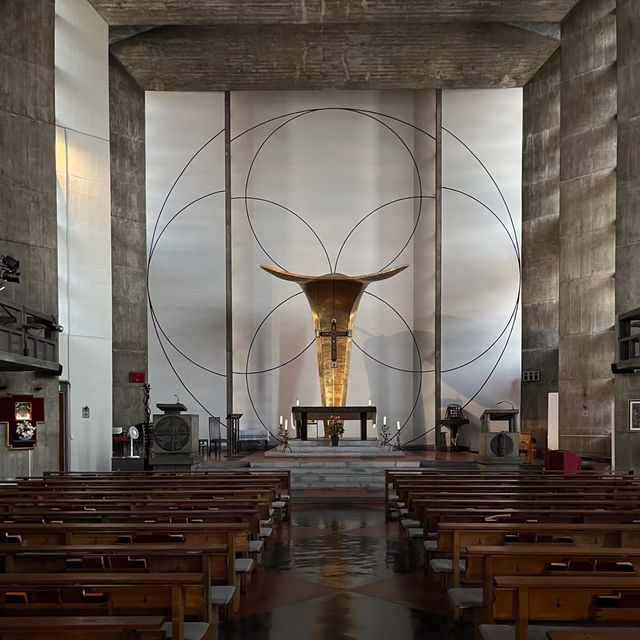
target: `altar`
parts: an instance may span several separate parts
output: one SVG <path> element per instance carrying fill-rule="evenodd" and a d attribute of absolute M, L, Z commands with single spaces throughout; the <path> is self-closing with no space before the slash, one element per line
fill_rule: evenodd
<path fill-rule="evenodd" d="M 360 439 L 364 441 L 368 440 L 368 421 L 371 420 L 375 424 L 376 414 L 376 407 L 371 405 L 361 406 L 292 406 L 292 415 L 298 426 L 297 432 L 300 439 L 306 441 L 308 438 L 308 424 L 309 420 L 328 420 L 330 416 L 339 416 L 342 420 L 347 421 L 360 420 Z"/>

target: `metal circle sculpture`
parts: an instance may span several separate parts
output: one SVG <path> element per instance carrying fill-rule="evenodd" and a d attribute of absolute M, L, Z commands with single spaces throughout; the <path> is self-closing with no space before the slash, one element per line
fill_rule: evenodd
<path fill-rule="evenodd" d="M 490 440 L 490 449 L 496 457 L 501 457 L 510 456 L 514 450 L 514 442 L 504 433 L 500 433 Z"/>
<path fill-rule="evenodd" d="M 181 450 L 188 444 L 190 437 L 190 430 L 189 426 L 183 419 L 178 416 L 171 415 L 161 418 L 154 427 L 153 434 L 154 440 L 159 447 L 170 452 L 176 452 Z"/>
<path fill-rule="evenodd" d="M 424 199 L 434 199 L 435 195 L 423 193 L 423 180 L 416 158 L 393 125 L 407 126 L 416 133 L 435 140 L 433 135 L 411 123 L 391 115 L 369 110 L 343 107 L 322 107 L 301 110 L 279 115 L 254 125 L 232 138 L 232 144 L 248 134 L 272 123 L 278 124 L 260 143 L 252 159 L 246 176 L 243 196 L 233 196 L 231 200 L 243 200 L 248 224 L 256 243 L 272 263 L 282 269 L 287 270 L 269 254 L 254 228 L 248 205 L 252 201 L 266 203 L 278 208 L 293 216 L 304 224 L 318 242 L 326 258 L 331 272 L 337 272 L 339 261 L 347 242 L 366 220 L 398 202 L 418 201 L 418 211 L 410 235 L 391 260 L 378 270 L 383 271 L 399 258 L 412 241 L 421 220 Z M 276 201 L 249 194 L 249 187 L 258 157 L 273 136 L 293 122 L 311 115 L 337 111 L 349 113 L 375 122 L 392 135 L 405 150 L 410 158 L 417 179 L 418 193 L 398 198 L 382 204 L 362 216 L 350 230 L 338 250 L 335 262 L 331 263 L 327 249 L 318 234 L 303 216 Z M 202 200 L 223 195 L 222 190 L 205 194 L 188 203 L 176 212 L 160 227 L 160 222 L 170 196 L 189 167 L 203 150 L 224 134 L 222 129 L 203 144 L 191 157 L 179 173 L 165 196 L 153 229 L 147 267 L 147 295 L 151 319 L 159 345 L 169 366 L 185 390 L 206 413 L 213 415 L 189 388 L 173 363 L 162 339 L 193 365 L 203 371 L 225 379 L 226 374 L 204 366 L 178 348 L 161 323 L 154 308 L 150 285 L 150 276 L 155 252 L 162 237 L 176 219 Z M 441 374 L 460 370 L 474 363 L 492 350 L 506 334 L 506 339 L 490 372 L 464 406 L 468 406 L 487 384 L 503 358 L 516 324 L 521 294 L 522 274 L 521 257 L 515 222 L 503 192 L 484 163 L 464 142 L 448 129 L 442 131 L 459 143 L 479 165 L 493 184 L 506 211 L 509 222 L 508 227 L 495 211 L 475 197 L 460 190 L 444 187 L 442 191 L 450 191 L 466 197 L 480 206 L 494 218 L 504 231 L 513 248 L 518 270 L 518 285 L 514 307 L 502 330 L 490 344 L 469 360 L 441 370 Z M 299 292 L 285 299 L 269 310 L 256 329 L 247 351 L 245 370 L 232 372 L 244 377 L 249 400 L 258 420 L 271 435 L 277 439 L 262 419 L 255 405 L 249 385 L 249 377 L 273 372 L 294 362 L 314 345 L 315 338 L 298 354 L 284 362 L 262 370 L 249 371 L 251 353 L 262 327 L 275 312 L 292 299 L 303 293 Z M 388 302 L 368 292 L 364 293 L 387 306 L 402 322 L 411 336 L 418 361 L 418 369 L 408 369 L 384 362 L 370 354 L 354 339 L 353 344 L 371 361 L 391 370 L 419 376 L 416 397 L 411 410 L 401 426 L 400 433 L 411 420 L 420 398 L 423 373 L 434 373 L 435 369 L 424 370 L 416 336 L 404 317 Z M 188 442 L 188 426 L 182 423 L 187 431 L 186 438 L 180 448 Z M 169 446 L 176 446 L 178 441 L 164 442 Z"/>

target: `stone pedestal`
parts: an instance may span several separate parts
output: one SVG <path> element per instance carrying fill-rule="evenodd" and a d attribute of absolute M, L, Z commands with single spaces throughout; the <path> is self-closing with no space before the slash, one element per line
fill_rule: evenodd
<path fill-rule="evenodd" d="M 481 416 L 481 431 L 479 435 L 478 450 L 478 455 L 474 456 L 474 460 L 478 469 L 505 470 L 517 470 L 522 463 L 519 453 L 519 432 L 517 423 L 518 409 L 486 409 Z M 492 432 L 490 426 L 492 421 L 507 421 L 509 425 L 509 432 Z"/>
<path fill-rule="evenodd" d="M 165 413 L 153 416 L 153 438 L 149 463 L 153 470 L 164 471 L 196 471 L 203 459 L 198 453 L 199 431 L 199 416 L 194 414 L 181 414 L 187 408 L 179 402 L 175 404 L 158 404 L 157 408 Z"/>

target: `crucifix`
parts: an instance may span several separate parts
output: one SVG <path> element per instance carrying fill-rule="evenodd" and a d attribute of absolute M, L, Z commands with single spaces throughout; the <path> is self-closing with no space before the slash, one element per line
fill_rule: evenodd
<path fill-rule="evenodd" d="M 338 273 L 332 273 L 319 276 L 301 275 L 262 265 L 263 269 L 274 276 L 287 281 L 298 283 L 304 292 L 310 305 L 314 326 L 322 405 L 326 407 L 341 407 L 346 406 L 348 380 L 353 330 L 359 301 L 368 285 L 372 283 L 387 279 L 406 269 L 406 265 L 371 274 L 359 276 L 348 276 Z"/>
<path fill-rule="evenodd" d="M 337 338 L 342 337 L 351 338 L 352 334 L 351 330 L 341 331 L 337 331 L 337 323 L 336 319 L 331 319 L 331 331 L 326 331 L 316 330 L 316 338 L 327 337 L 331 337 L 331 368 L 338 368 L 337 345 Z"/>

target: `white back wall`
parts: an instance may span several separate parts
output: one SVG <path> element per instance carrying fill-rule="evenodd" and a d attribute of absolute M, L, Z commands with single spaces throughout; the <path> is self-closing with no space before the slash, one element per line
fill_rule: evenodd
<path fill-rule="evenodd" d="M 442 406 L 451 403 L 465 405 L 473 426 L 463 432 L 465 441 L 475 450 L 480 416 L 484 409 L 504 400 L 518 407 L 520 395 L 521 361 L 520 271 L 516 247 L 519 251 L 521 230 L 522 89 L 503 90 L 460 90 L 443 92 L 443 155 L 442 294 Z"/>
<path fill-rule="evenodd" d="M 413 327 L 414 272 L 413 251 L 415 168 L 412 158 L 415 136 L 411 127 L 375 114 L 388 114 L 411 124 L 414 117 L 415 92 L 337 92 L 233 93 L 232 120 L 234 136 L 261 122 L 278 118 L 238 139 L 233 149 L 233 194 L 243 193 L 249 169 L 248 196 L 272 202 L 248 201 L 236 200 L 233 208 L 234 268 L 235 370 L 242 371 L 257 326 L 277 304 L 300 291 L 299 285 L 278 280 L 258 269 L 260 264 L 280 265 L 288 271 L 319 276 L 334 269 L 349 276 L 374 272 L 391 264 L 409 264 L 411 268 L 390 280 L 371 285 L 367 291 L 386 300 Z M 385 368 L 364 356 L 356 344 L 379 360 L 412 370 L 414 344 L 403 322 L 383 303 L 365 294 L 360 304 L 354 334 L 348 395 L 348 404 L 367 404 L 369 398 L 391 423 L 402 422 L 407 436 L 414 433 L 412 375 Z M 255 411 L 243 380 L 236 380 L 235 409 L 245 412 L 244 423 L 255 428 L 262 421 L 275 432 L 279 415 L 288 416 L 297 397 L 303 405 L 321 404 L 315 350 L 313 346 L 289 366 L 264 375 L 249 377 L 249 390 L 253 397 Z M 314 338 L 311 315 L 305 295 L 299 295 L 272 315 L 256 338 L 249 362 L 250 371 L 272 368 L 298 355 Z M 422 224 L 433 224 L 433 200 L 424 201 Z M 278 205 L 282 205 L 302 217 L 317 232 L 322 244 L 303 223 Z M 349 235 L 356 225 L 373 210 L 402 197 L 407 199 L 385 207 L 365 220 Z M 347 438 L 359 435 L 359 423 L 345 424 Z M 432 164 L 419 167 L 422 174 L 432 175 Z M 288 118 L 279 115 L 314 110 Z M 421 401 L 433 403 L 432 393 Z M 429 128 L 433 132 L 433 110 Z"/>
<path fill-rule="evenodd" d="M 433 426 L 434 399 L 435 243 L 434 239 L 435 147 L 433 139 L 410 125 L 435 134 L 435 93 L 403 91 L 283 92 L 232 93 L 233 288 L 234 292 L 234 410 L 244 414 L 241 424 L 246 428 L 265 426 L 275 433 L 279 415 L 287 417 L 297 397 L 303 405 L 320 402 L 312 319 L 306 299 L 301 294 L 271 311 L 300 288 L 273 278 L 258 268 L 264 263 L 301 273 L 324 274 L 333 268 L 350 275 L 380 270 L 390 264 L 410 264 L 410 269 L 391 280 L 370 286 L 369 291 L 383 300 L 365 295 L 360 305 L 354 336 L 348 403 L 367 403 L 369 397 L 391 424 L 406 423 L 401 439 L 424 442 L 424 430 Z M 161 335 L 166 357 L 150 321 L 150 375 L 153 402 L 175 400 L 173 393 L 201 418 L 201 435 L 205 433 L 208 413 L 225 416 L 225 380 L 197 366 L 186 357 L 217 372 L 224 372 L 225 337 L 224 204 L 222 196 L 209 196 L 179 215 L 159 242 L 149 274 L 155 314 L 181 354 Z M 223 94 L 148 93 L 147 98 L 147 187 L 149 247 L 157 215 L 173 182 L 193 154 L 223 127 Z M 173 190 L 162 215 L 160 229 L 185 204 L 224 187 L 224 150 L 221 136 L 197 155 Z M 514 388 L 519 380 L 519 342 L 514 332 L 517 359 L 506 353 L 494 375 L 504 376 Z M 490 325 L 495 319 L 479 296 L 469 302 L 476 318 Z M 464 235 L 468 220 L 445 215 L 452 238 Z M 477 346 L 478 335 L 462 332 L 444 345 L 461 342 L 469 351 Z M 493 102 L 473 105 L 492 112 L 501 99 L 511 105 L 513 98 L 496 90 Z M 518 185 L 520 160 L 509 158 L 513 178 Z M 520 138 L 520 129 L 508 128 L 502 134 Z M 356 423 L 348 426 L 348 436 L 357 434 Z M 288 365 L 260 374 L 292 359 L 305 351 Z M 413 330 L 422 360 L 405 323 Z M 473 395 L 471 382 L 459 392 Z M 468 376 L 480 385 L 480 371 Z M 448 315 L 459 313 L 448 301 Z M 499 374 L 508 357 L 511 367 Z M 459 180 L 449 168 L 451 184 Z M 451 292 L 459 284 L 447 279 Z M 455 395 L 446 388 L 445 402 Z M 519 193 L 515 210 L 519 220 Z M 305 223 L 317 233 L 325 248 Z M 512 295 L 512 289 L 496 295 Z"/>
<path fill-rule="evenodd" d="M 224 189 L 224 136 L 220 136 L 198 154 L 188 166 L 189 160 L 205 143 L 224 128 L 224 95 L 219 93 L 146 92 L 146 133 L 148 250 L 155 246 L 149 276 L 149 289 L 155 315 L 149 316 L 149 378 L 153 413 L 157 413 L 156 403 L 176 402 L 175 393 L 192 413 L 199 413 L 201 437 L 207 437 L 208 414 L 225 416 L 225 378 L 206 371 L 202 367 L 225 374 L 225 282 L 224 195 L 206 195 Z M 184 169 L 183 174 L 167 198 L 171 186 Z M 182 377 L 190 392 L 177 380 L 176 373 Z M 200 199 L 178 215 L 179 210 Z"/>
<path fill-rule="evenodd" d="M 112 400 L 111 247 L 108 64 L 108 26 L 86 0 L 57 0 L 55 30 L 56 148 L 58 231 L 59 314 L 64 330 L 60 337 L 60 360 L 64 370 L 60 378 L 69 382 L 69 466 L 71 470 L 110 470 L 111 450 Z M 89 417 L 83 417 L 83 407 L 89 407 Z"/>

